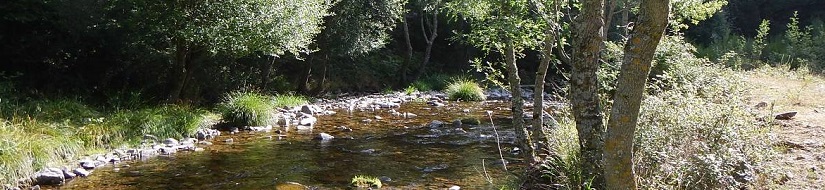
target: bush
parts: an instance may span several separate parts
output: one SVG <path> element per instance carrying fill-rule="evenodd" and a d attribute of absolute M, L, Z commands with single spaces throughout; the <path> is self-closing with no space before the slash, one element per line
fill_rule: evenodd
<path fill-rule="evenodd" d="M 484 94 L 483 89 L 479 85 L 479 84 L 473 81 L 466 79 L 459 79 L 452 82 L 448 85 L 446 91 L 445 89 L 447 95 L 450 100 L 476 101 L 480 101 L 485 100 L 486 96 Z"/>
<path fill-rule="evenodd" d="M 0 120 L 0 184 L 16 184 L 16 180 L 26 177 L 45 167 L 55 167 L 60 165 L 67 160 L 74 158 L 85 151 L 82 142 L 72 138 L 70 129 L 65 125 L 43 122 L 30 118 L 23 118 L 10 121 Z"/>
<path fill-rule="evenodd" d="M 226 95 L 223 101 L 218 106 L 223 120 L 229 124 L 243 126 L 257 126 L 275 123 L 275 110 L 272 104 L 274 98 L 256 93 L 252 92 L 235 92 Z"/>
<path fill-rule="evenodd" d="M 353 177 L 351 181 L 351 186 L 359 188 L 380 188 L 382 187 L 382 183 L 379 179 L 374 177 L 357 175 L 358 176 Z"/>

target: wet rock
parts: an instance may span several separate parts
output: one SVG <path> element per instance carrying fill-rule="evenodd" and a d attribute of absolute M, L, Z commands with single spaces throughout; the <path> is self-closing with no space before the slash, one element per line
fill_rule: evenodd
<path fill-rule="evenodd" d="M 226 143 L 230 143 L 234 142 L 234 139 L 230 138 L 228 138 L 223 141 Z"/>
<path fill-rule="evenodd" d="M 31 187 L 30 186 L 29 190 L 41 190 L 41 189 L 40 185 L 35 185 Z"/>
<path fill-rule="evenodd" d="M 308 105 L 302 105 L 300 109 L 302 113 L 309 114 L 315 114 L 315 110 L 313 109 Z"/>
<path fill-rule="evenodd" d="M 376 152 L 376 150 L 374 149 L 366 149 L 359 152 L 367 154 L 372 154 Z"/>
<path fill-rule="evenodd" d="M 326 141 L 334 139 L 334 136 L 331 135 L 326 133 L 319 133 L 319 135 L 315 138 L 318 139 L 319 139 L 323 141 Z"/>
<path fill-rule="evenodd" d="M 80 166 L 85 169 L 93 169 L 97 167 L 96 161 L 88 160 L 84 160 L 80 161 Z"/>
<path fill-rule="evenodd" d="M 456 119 L 456 121 L 455 119 L 452 123 L 452 126 L 457 128 L 461 127 L 462 123 L 463 124 L 461 120 Z"/>
<path fill-rule="evenodd" d="M 314 126 L 317 121 L 317 118 L 313 117 L 314 116 L 305 115 L 299 122 L 298 124 L 304 126 Z"/>
<path fill-rule="evenodd" d="M 468 118 L 463 118 L 459 120 L 464 124 L 474 125 L 478 125 L 482 122 L 479 119 L 470 117 L 466 117 Z"/>
<path fill-rule="evenodd" d="M 431 106 L 437 107 L 441 107 L 446 105 L 440 102 L 432 101 L 428 101 L 427 104 Z"/>
<path fill-rule="evenodd" d="M 324 115 L 333 115 L 337 113 L 338 112 L 332 111 L 326 110 L 328 111 L 324 111 L 323 114 Z"/>
<path fill-rule="evenodd" d="M 72 171 L 69 167 L 65 167 L 65 165 L 62 169 L 63 174 L 65 179 L 70 179 L 75 177 L 78 176 L 74 173 Z"/>
<path fill-rule="evenodd" d="M 382 176 L 378 178 L 380 179 L 379 180 L 386 183 L 387 182 L 391 182 L 392 180 L 390 177 L 386 176 Z"/>
<path fill-rule="evenodd" d="M 445 163 L 441 163 L 443 164 L 437 164 L 439 165 L 425 167 L 422 171 L 426 173 L 430 173 L 435 171 L 447 169 L 449 166 Z"/>
<path fill-rule="evenodd" d="M 91 173 L 92 172 L 83 168 L 77 168 L 72 171 L 72 172 L 78 176 L 82 177 L 86 177 L 90 175 Z"/>
<path fill-rule="evenodd" d="M 206 146 L 214 144 L 212 142 L 206 141 L 201 141 L 197 143 L 201 145 L 206 145 Z"/>
<path fill-rule="evenodd" d="M 297 127 L 296 125 L 296 130 L 300 132 L 307 131 L 309 131 L 313 129 L 313 127 L 312 126 L 298 125 Z"/>
<path fill-rule="evenodd" d="M 143 136 L 143 139 L 146 140 L 158 141 L 158 138 L 156 136 L 148 134 L 147 134 Z"/>
<path fill-rule="evenodd" d="M 374 116 L 374 117 L 377 121 L 378 120 L 384 119 L 380 116 L 376 116 L 378 115 Z"/>
<path fill-rule="evenodd" d="M 344 132 L 351 132 L 354 130 L 350 128 L 345 126 L 339 126 L 335 128 L 337 129 Z"/>
<path fill-rule="evenodd" d="M 7 190 L 22 190 L 18 187 L 16 187 L 9 184 L 4 184 L 2 189 Z"/>
<path fill-rule="evenodd" d="M 364 123 L 368 123 L 372 122 L 372 119 L 365 119 L 360 122 Z"/>
<path fill-rule="evenodd" d="M 198 140 L 194 138 L 184 138 L 179 141 L 179 144 L 184 145 L 190 145 L 194 144 L 198 142 Z"/>
<path fill-rule="evenodd" d="M 63 184 L 65 180 L 64 175 L 62 170 L 58 168 L 48 168 L 34 174 L 33 180 L 34 178 L 35 185 L 59 185 Z"/>
<path fill-rule="evenodd" d="M 286 182 L 288 183 L 281 184 L 277 184 L 275 187 L 275 189 L 292 190 L 307 190 L 311 189 L 310 187 L 298 183 L 292 182 Z"/>
<path fill-rule="evenodd" d="M 428 125 L 427 123 L 426 127 L 431 128 L 438 128 L 444 125 L 445 125 L 445 123 L 441 121 L 437 120 L 435 120 L 431 121 Z"/>
<path fill-rule="evenodd" d="M 267 132 L 272 130 L 272 126 L 270 125 L 266 125 L 268 126 L 260 126 L 250 127 L 250 130 L 260 132 Z"/>
<path fill-rule="evenodd" d="M 238 127 L 237 127 L 230 127 L 228 131 L 229 131 L 230 134 L 235 134 L 241 131 L 240 130 Z"/>
<path fill-rule="evenodd" d="M 177 152 L 177 148 L 171 147 L 163 147 L 159 149 L 159 151 L 161 154 L 168 155 L 173 154 Z"/>
<path fill-rule="evenodd" d="M 449 188 L 447 189 L 449 190 L 460 190 L 461 189 L 460 186 L 453 186 Z"/>
<path fill-rule="evenodd" d="M 164 140 L 163 143 L 164 144 L 167 146 L 171 147 L 172 146 L 177 146 L 179 143 L 179 141 L 173 138 L 168 138 Z"/>
<path fill-rule="evenodd" d="M 468 109 L 463 109 L 462 112 L 464 113 L 468 113 L 471 111 Z"/>
<path fill-rule="evenodd" d="M 213 129 L 201 129 L 196 132 L 196 138 L 199 140 L 206 140 L 211 139 L 215 137 L 220 135 L 220 131 Z"/>
<path fill-rule="evenodd" d="M 797 113 L 796 111 L 791 111 L 793 112 L 788 112 L 777 114 L 775 117 L 775 119 L 780 120 L 789 120 L 793 118 Z"/>
<path fill-rule="evenodd" d="M 374 104 L 381 108 L 399 108 L 400 106 L 400 104 L 399 103 L 391 102 L 379 102 Z"/>

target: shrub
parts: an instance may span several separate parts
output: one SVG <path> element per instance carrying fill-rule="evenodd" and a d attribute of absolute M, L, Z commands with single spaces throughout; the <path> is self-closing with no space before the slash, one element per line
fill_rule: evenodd
<path fill-rule="evenodd" d="M 269 123 L 274 123 L 275 115 L 275 110 L 272 105 L 273 98 L 271 97 L 252 92 L 235 92 L 226 95 L 223 101 L 218 106 L 218 108 L 224 121 L 232 125 L 249 126 L 254 126 L 265 125 Z"/>
<path fill-rule="evenodd" d="M 85 150 L 81 142 L 72 138 L 70 128 L 64 125 L 52 123 L 43 122 L 30 118 L 23 118 L 10 121 L 0 120 L 0 184 L 16 184 L 17 179 L 24 178 L 45 167 L 54 167 L 58 166 L 67 160 L 74 158 Z"/>
<path fill-rule="evenodd" d="M 486 98 L 484 94 L 483 90 L 479 85 L 479 84 L 473 81 L 466 79 L 457 79 L 449 84 L 445 90 L 447 95 L 449 99 L 453 100 L 474 101 L 481 101 Z"/>

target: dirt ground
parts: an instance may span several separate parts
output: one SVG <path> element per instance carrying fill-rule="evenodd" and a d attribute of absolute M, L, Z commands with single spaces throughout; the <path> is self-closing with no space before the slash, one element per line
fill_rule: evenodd
<path fill-rule="evenodd" d="M 774 144 L 779 152 L 779 156 L 768 164 L 772 169 L 776 169 L 779 187 L 766 187 L 772 189 L 825 189 L 825 141 L 825 77 L 796 72 L 781 71 L 777 69 L 763 69 L 750 71 L 745 75 L 746 81 L 754 87 L 749 94 L 748 101 L 763 115 L 774 115 L 787 112 L 798 112 L 791 120 L 774 120 L 776 125 L 772 131 L 776 137 Z"/>

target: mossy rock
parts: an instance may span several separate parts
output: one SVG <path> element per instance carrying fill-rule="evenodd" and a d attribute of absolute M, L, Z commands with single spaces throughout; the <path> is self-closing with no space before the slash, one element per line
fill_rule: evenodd
<path fill-rule="evenodd" d="M 462 124 L 478 125 L 482 122 L 477 118 L 471 117 L 467 117 L 465 118 L 461 118 L 460 120 Z"/>

